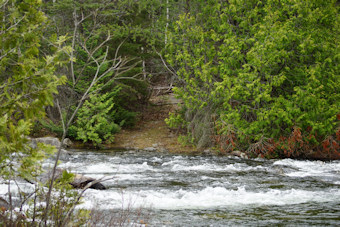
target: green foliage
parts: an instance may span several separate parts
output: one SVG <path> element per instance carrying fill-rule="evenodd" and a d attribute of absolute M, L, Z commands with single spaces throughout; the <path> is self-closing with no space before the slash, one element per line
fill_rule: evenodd
<path fill-rule="evenodd" d="M 132 127 L 136 124 L 137 118 L 137 114 L 136 112 L 132 112 L 120 107 L 117 107 L 116 110 L 115 117 L 114 115 L 115 121 L 120 125 L 118 126 L 125 127 Z"/>
<path fill-rule="evenodd" d="M 280 1 L 276 0 L 258 1 L 239 0 L 226 3 L 215 1 L 198 1 L 203 11 L 199 13 L 193 9 L 190 14 L 183 14 L 176 23 L 170 37 L 167 54 L 168 61 L 177 68 L 177 73 L 183 84 L 174 90 L 188 109 L 199 110 L 208 107 L 217 118 L 210 121 L 219 129 L 215 132 L 231 139 L 230 128 L 226 125 L 232 125 L 237 141 L 230 149 L 249 149 L 251 144 L 266 138 L 274 144 L 282 137 L 290 137 L 295 127 L 300 128 L 304 137 L 319 143 L 329 136 L 335 135 L 340 104 L 339 87 L 339 21 L 338 16 L 339 7 L 335 0 L 292 1 Z M 317 145 L 310 147 L 312 151 Z"/>
<path fill-rule="evenodd" d="M 52 222 L 54 226 L 62 226 L 66 224 L 74 226 L 79 226 L 84 225 L 87 221 L 89 217 L 89 211 L 83 210 L 77 210 L 73 211 L 74 207 L 78 200 L 79 192 L 73 189 L 70 183 L 74 180 L 74 174 L 71 173 L 65 170 L 63 170 L 56 180 L 54 184 L 54 188 L 55 192 L 52 196 L 52 204 L 51 210 L 50 208 L 48 212 L 49 221 L 53 221 Z M 42 206 L 40 210 L 38 209 L 38 215 L 44 216 L 44 206 Z M 42 196 L 41 199 L 43 201 L 46 199 Z M 44 192 L 40 195 L 44 196 Z M 32 209 L 27 212 L 32 212 Z"/>
<path fill-rule="evenodd" d="M 44 106 L 53 104 L 53 94 L 57 93 L 57 86 L 65 82 L 66 77 L 57 77 L 54 73 L 55 68 L 62 63 L 63 53 L 69 51 L 69 47 L 62 47 L 64 37 L 60 37 L 54 44 L 58 49 L 53 54 L 43 56 L 39 49 L 41 42 L 42 29 L 46 18 L 44 14 L 39 10 L 40 1 L 36 1 L 24 2 L 8 1 L 1 4 L 0 19 L 0 85 L 0 148 L 1 152 L 0 165 L 0 175 L 4 178 L 12 179 L 17 175 L 23 176 L 29 179 L 37 175 L 41 171 L 39 163 L 54 149 L 49 147 L 40 145 L 38 149 L 34 149 L 30 146 L 27 137 L 31 130 L 34 120 L 44 116 Z"/>
<path fill-rule="evenodd" d="M 150 18 L 148 12 L 153 12 L 161 7 L 160 3 L 154 0 L 109 2 L 104 0 L 86 1 L 78 1 L 60 0 L 62 1 L 48 2 L 43 6 L 47 14 L 55 22 L 48 28 L 53 32 L 57 30 L 60 34 L 70 34 L 71 38 L 66 43 L 74 47 L 72 54 L 73 62 L 70 62 L 69 69 L 65 69 L 68 80 L 66 91 L 71 90 L 75 93 L 71 99 L 68 95 L 59 94 L 58 99 L 60 101 L 62 110 L 69 116 L 69 112 L 75 109 L 69 106 L 75 106 L 82 94 L 84 94 L 95 78 L 100 78 L 99 81 L 103 86 L 98 89 L 99 95 L 107 93 L 120 87 L 121 89 L 118 95 L 116 95 L 113 101 L 115 104 L 111 111 L 116 110 L 114 119 L 116 124 L 128 127 L 134 125 L 136 120 L 136 112 L 139 107 L 147 102 L 150 93 L 149 84 L 144 81 L 147 73 L 143 73 L 142 60 L 146 60 L 152 58 L 153 54 L 149 51 L 151 43 L 155 44 L 156 36 L 151 34 L 159 34 L 153 26 L 149 26 L 151 22 L 155 18 Z M 72 136 L 74 132 L 74 126 L 68 133 Z"/>
<path fill-rule="evenodd" d="M 57 92 L 57 86 L 66 83 L 66 77 L 55 75 L 55 69 L 65 62 L 65 53 L 70 53 L 70 48 L 63 45 L 65 37 L 61 36 L 57 39 L 49 41 L 50 45 L 45 51 L 41 51 L 42 37 L 47 21 L 44 13 L 40 11 L 41 4 L 40 0 L 21 1 L 9 0 L 0 2 L 0 152 L 0 172 L 1 180 L 11 185 L 16 184 L 19 190 L 21 206 L 30 205 L 25 216 L 19 212 L 13 216 L 13 210 L 6 212 L 0 211 L 0 225 L 9 226 L 42 226 L 44 220 L 46 195 L 45 188 L 42 183 L 38 181 L 38 177 L 42 172 L 42 162 L 54 152 L 56 148 L 39 143 L 35 149 L 31 144 L 28 136 L 31 131 L 33 122 L 45 116 L 44 106 L 53 105 L 53 97 Z M 67 211 L 74 205 L 71 195 L 76 193 L 69 190 L 66 183 L 71 179 L 69 175 L 64 174 L 54 192 L 59 198 L 52 201 L 52 205 L 48 211 L 48 223 L 58 226 L 65 216 Z M 20 178 L 35 183 L 34 192 L 26 194 L 21 191 L 20 186 L 17 182 Z M 16 194 L 15 190 L 13 191 L 9 188 L 8 196 Z M 14 203 L 9 198 L 12 207 Z M 46 36 L 44 40 L 49 40 Z"/>
<path fill-rule="evenodd" d="M 61 137 L 63 133 L 63 129 L 62 126 L 60 126 L 51 121 L 47 119 L 48 120 L 42 119 L 38 120 L 40 121 L 35 122 L 34 127 L 36 127 L 38 132 L 39 129 L 46 129 L 53 133 L 56 133 L 58 137 Z"/>
<path fill-rule="evenodd" d="M 57 178 L 54 184 L 54 192 L 51 199 L 51 206 L 48 212 L 48 221 L 55 226 L 62 226 L 66 223 L 73 226 L 74 225 L 79 226 L 83 225 L 87 222 L 88 218 L 89 211 L 79 210 L 73 210 L 75 204 L 78 200 L 79 194 L 76 190 L 72 190 L 72 186 L 70 184 L 74 178 L 74 174 L 68 172 L 65 170 L 57 173 Z M 25 226 L 36 226 L 44 224 L 41 221 L 43 220 L 45 213 L 45 207 L 44 203 L 46 199 L 45 189 L 47 185 L 42 184 L 40 183 L 35 185 L 35 192 L 33 196 L 35 198 L 29 198 L 29 195 L 26 199 L 29 206 L 25 213 L 25 217 L 32 217 L 33 219 L 29 220 L 28 218 L 24 220 Z"/>
<path fill-rule="evenodd" d="M 193 145 L 194 143 L 194 137 L 193 139 L 192 135 L 188 134 L 189 135 L 179 135 L 178 138 L 178 142 L 184 146 Z"/>
<path fill-rule="evenodd" d="M 113 109 L 114 105 L 113 101 L 113 97 L 109 97 L 109 93 L 101 95 L 95 94 L 90 96 L 89 100 L 86 100 L 82 107 L 78 112 L 77 119 L 75 123 L 72 127 L 76 132 L 77 136 L 76 138 L 81 140 L 85 142 L 89 141 L 93 143 L 93 145 L 97 146 L 104 142 L 114 142 L 114 134 L 120 130 L 120 126 L 115 123 L 114 120 L 115 111 Z"/>
<path fill-rule="evenodd" d="M 182 115 L 181 114 L 169 113 L 169 117 L 165 119 L 166 124 L 171 128 L 173 128 L 174 129 L 183 127 L 186 123 L 186 121 L 184 120 Z"/>

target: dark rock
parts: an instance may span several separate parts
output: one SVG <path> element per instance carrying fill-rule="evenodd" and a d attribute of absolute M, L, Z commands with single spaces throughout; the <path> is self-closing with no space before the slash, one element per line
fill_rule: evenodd
<path fill-rule="evenodd" d="M 84 188 L 88 185 L 87 184 L 98 180 L 96 179 L 79 174 L 75 174 L 74 180 L 70 183 L 73 187 L 79 189 Z M 90 188 L 100 190 L 105 190 L 106 188 L 102 183 L 98 182 L 93 184 L 88 188 Z M 65 169 L 57 168 L 55 175 L 55 179 L 57 180 L 61 178 L 64 170 Z M 47 179 L 51 179 L 52 175 L 51 171 L 50 173 L 47 174 L 47 176 L 44 176 L 42 182 L 46 182 L 47 184 Z"/>
<path fill-rule="evenodd" d="M 82 188 L 86 187 L 89 183 L 97 181 L 96 179 L 79 174 L 75 174 L 75 176 L 73 182 L 69 183 L 75 188 Z M 104 190 L 107 188 L 104 185 L 99 182 L 98 182 L 91 185 L 90 188 L 100 190 Z"/>

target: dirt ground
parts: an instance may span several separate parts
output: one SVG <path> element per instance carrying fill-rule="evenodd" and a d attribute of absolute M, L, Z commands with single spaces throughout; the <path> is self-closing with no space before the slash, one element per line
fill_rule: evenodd
<path fill-rule="evenodd" d="M 165 95 L 155 96 L 150 99 L 150 103 L 141 114 L 137 123 L 136 126 L 130 129 L 122 129 L 115 137 L 115 142 L 107 148 L 126 148 L 165 151 L 176 152 L 195 152 L 196 149 L 192 146 L 185 146 L 178 141 L 178 135 L 176 131 L 169 129 L 165 122 L 165 120 L 170 112 L 176 111 L 179 100 L 174 98 L 173 94 L 167 94 Z"/>

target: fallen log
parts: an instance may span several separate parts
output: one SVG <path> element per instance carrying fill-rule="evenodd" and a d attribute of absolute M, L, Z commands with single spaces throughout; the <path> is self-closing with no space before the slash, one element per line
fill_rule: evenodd
<path fill-rule="evenodd" d="M 99 182 L 95 182 L 96 181 L 97 181 L 96 179 L 79 174 L 75 174 L 74 180 L 70 183 L 74 188 L 82 188 L 86 187 L 89 183 L 94 182 L 90 187 L 89 188 L 100 190 L 104 190 L 107 188 L 104 185 Z"/>
<path fill-rule="evenodd" d="M 101 183 L 96 181 L 98 181 L 98 180 L 94 178 L 82 175 L 83 174 L 74 174 L 74 178 L 72 182 L 70 182 L 70 186 L 71 185 L 75 188 L 80 189 L 85 188 L 89 183 L 93 182 L 90 186 L 89 188 L 100 190 L 104 190 L 107 188 Z M 52 172 L 47 173 L 49 174 L 44 174 L 44 176 L 42 176 L 40 181 L 48 184 L 52 176 Z M 63 171 L 67 171 L 58 167 L 56 170 L 55 176 L 55 180 L 61 179 L 63 174 Z"/>

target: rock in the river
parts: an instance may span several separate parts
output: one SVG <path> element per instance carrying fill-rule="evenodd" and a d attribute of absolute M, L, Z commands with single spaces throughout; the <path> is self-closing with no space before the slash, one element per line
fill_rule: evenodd
<path fill-rule="evenodd" d="M 69 138 L 65 138 L 63 142 L 63 145 L 67 147 L 73 146 L 72 145 L 73 143 Z"/>
<path fill-rule="evenodd" d="M 40 143 L 42 143 L 54 146 L 55 146 L 57 150 L 61 144 L 60 140 L 58 138 L 54 137 L 42 137 L 38 138 L 30 138 L 31 142 L 31 146 L 33 149 L 37 148 L 37 144 Z M 68 151 L 63 149 L 61 149 L 60 158 L 62 160 L 68 160 L 68 159 L 70 155 Z M 64 145 L 66 141 L 66 145 L 68 146 L 73 143 L 67 137 L 65 140 L 64 138 Z"/>
<path fill-rule="evenodd" d="M 97 181 L 97 179 L 96 179 L 79 174 L 75 174 L 74 180 L 70 183 L 74 188 L 83 188 L 89 183 L 95 181 Z M 105 190 L 106 188 L 102 183 L 98 182 L 90 186 L 90 188 L 95 189 L 101 190 Z M 59 168 L 56 170 L 55 179 L 57 179 L 61 178 L 63 173 L 64 169 Z M 51 179 L 52 175 L 52 173 L 49 173 L 48 175 L 48 179 Z M 46 179 L 45 177 L 45 181 L 46 183 Z"/>
<path fill-rule="evenodd" d="M 61 152 L 59 158 L 60 160 L 65 161 L 69 160 L 70 156 L 70 154 L 67 150 L 61 149 Z"/>
<path fill-rule="evenodd" d="M 233 151 L 229 154 L 236 156 L 238 156 L 238 157 L 247 159 L 248 158 L 247 154 L 246 154 L 243 152 L 236 150 L 237 151 Z"/>
<path fill-rule="evenodd" d="M 75 188 L 84 188 L 87 184 L 91 182 L 96 181 L 96 179 L 79 174 L 75 174 L 75 176 L 73 182 L 71 182 L 71 185 Z M 90 188 L 95 189 L 101 190 L 105 190 L 107 188 L 104 185 L 99 182 L 97 182 L 90 186 Z"/>
<path fill-rule="evenodd" d="M 61 144 L 60 140 L 58 138 L 54 137 L 41 137 L 39 138 L 32 138 L 31 141 L 31 145 L 34 149 L 35 148 L 37 147 L 37 143 L 42 143 L 54 146 L 58 148 Z"/>

